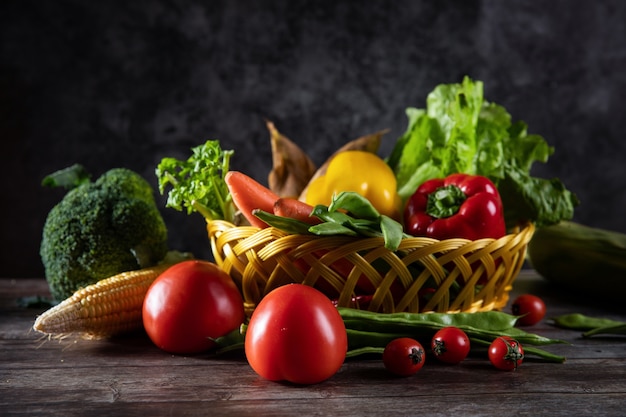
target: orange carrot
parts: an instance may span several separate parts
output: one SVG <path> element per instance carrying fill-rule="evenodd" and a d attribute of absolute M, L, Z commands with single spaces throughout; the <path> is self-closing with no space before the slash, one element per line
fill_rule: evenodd
<path fill-rule="evenodd" d="M 278 216 L 287 217 L 302 221 L 313 225 L 321 223 L 321 220 L 317 217 L 310 215 L 314 207 L 304 202 L 294 198 L 283 197 L 275 201 L 273 209 L 273 213 Z"/>
<path fill-rule="evenodd" d="M 274 203 L 280 198 L 268 188 L 264 186 L 249 176 L 238 171 L 230 171 L 226 174 L 224 179 L 228 187 L 234 203 L 251 225 L 257 227 L 264 228 L 268 226 L 267 224 L 252 214 L 253 210 L 259 209 L 273 214 L 274 207 Z"/>

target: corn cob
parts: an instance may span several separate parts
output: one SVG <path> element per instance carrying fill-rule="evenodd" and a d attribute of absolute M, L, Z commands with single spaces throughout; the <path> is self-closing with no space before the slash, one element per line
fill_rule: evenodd
<path fill-rule="evenodd" d="M 99 339 L 122 334 L 141 329 L 143 325 L 142 318 L 142 307 L 144 299 L 149 287 L 161 273 L 174 264 L 189 258 L 189 254 L 184 254 L 176 260 L 167 259 L 156 266 L 132 271 L 124 272 L 102 280 L 78 290 L 71 296 L 38 316 L 32 329 L 50 336 L 62 337 L 72 334 L 76 334 L 86 339 Z"/>

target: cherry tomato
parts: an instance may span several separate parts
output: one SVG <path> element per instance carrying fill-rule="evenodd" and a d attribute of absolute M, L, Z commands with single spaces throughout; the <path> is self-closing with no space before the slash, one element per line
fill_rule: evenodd
<path fill-rule="evenodd" d="M 493 341 L 489 347 L 488 352 L 489 359 L 493 365 L 498 369 L 507 371 L 511 370 L 515 370 L 522 364 L 524 357 L 524 351 L 521 344 L 509 336 L 500 336 Z"/>
<path fill-rule="evenodd" d="M 246 332 L 244 346 L 248 362 L 255 372 L 262 377 L 274 381 L 286 381 L 297 384 L 313 384 L 321 382 L 333 376 L 341 367 L 345 359 L 347 351 L 347 332 L 342 318 L 328 297 L 315 288 L 301 284 L 288 284 L 274 289 L 264 297 L 256 307 L 250 319 Z"/>
<path fill-rule="evenodd" d="M 169 268 L 160 275 L 149 288 L 143 303 L 143 322 L 145 330 L 154 344 L 163 350 L 171 353 L 186 354 L 197 353 L 209 350 L 215 346 L 214 339 L 225 335 L 240 326 L 245 318 L 242 296 L 230 276 L 215 264 L 207 261 L 192 260 L 179 263 Z"/>
<path fill-rule="evenodd" d="M 517 297 L 512 304 L 512 311 L 513 315 L 520 316 L 517 321 L 517 324 L 523 326 L 528 326 L 535 325 L 543 319 L 546 313 L 546 305 L 542 299 L 532 294 L 524 294 Z"/>
<path fill-rule="evenodd" d="M 466 333 L 458 327 L 450 326 L 438 330 L 432 339 L 431 344 L 431 349 L 435 357 L 439 360 L 446 363 L 453 364 L 459 363 L 465 359 L 469 353 L 470 349 L 470 341 Z"/>
<path fill-rule="evenodd" d="M 420 370 L 423 366 L 426 358 L 423 346 L 417 341 L 411 338 L 404 337 L 395 339 L 388 343 L 383 352 L 383 361 L 385 368 L 394 374 L 400 376 L 409 376 L 414 374 Z"/>

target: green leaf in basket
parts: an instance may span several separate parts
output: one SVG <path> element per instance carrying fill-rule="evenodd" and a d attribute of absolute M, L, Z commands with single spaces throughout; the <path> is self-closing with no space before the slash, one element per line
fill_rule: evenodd
<path fill-rule="evenodd" d="M 278 216 L 268 212 L 256 208 L 252 213 L 257 217 L 266 223 L 271 226 L 292 234 L 308 234 L 310 225 L 310 224 L 301 221 L 293 218 Z"/>
<path fill-rule="evenodd" d="M 385 215 L 380 215 L 380 226 L 384 239 L 386 248 L 392 251 L 396 251 L 400 244 L 404 235 L 402 225 L 396 221 L 389 217 Z"/>
<path fill-rule="evenodd" d="M 337 234 L 355 235 L 367 237 L 383 237 L 386 248 L 392 251 L 397 250 L 402 239 L 405 235 L 401 224 L 389 217 L 380 214 L 366 198 L 355 192 L 342 192 L 333 198 L 330 206 L 317 205 L 311 214 L 326 222 L 309 229 L 311 233 L 328 235 Z"/>
<path fill-rule="evenodd" d="M 352 219 L 352 221 L 345 225 L 356 231 L 360 235 L 366 237 L 382 237 L 383 235 L 380 229 L 380 224 L 374 221 L 363 219 Z"/>
<path fill-rule="evenodd" d="M 331 206 L 316 205 L 310 215 L 319 218 L 322 222 L 312 226 L 299 220 L 275 215 L 261 210 L 254 210 L 254 214 L 266 223 L 288 233 L 299 234 L 311 233 L 320 236 L 344 235 L 351 236 L 374 237 L 384 237 L 384 247 L 392 251 L 396 251 L 405 235 L 400 223 L 385 215 L 381 215 L 366 198 L 355 192 L 343 192 L 332 198 Z"/>
<path fill-rule="evenodd" d="M 322 236 L 342 235 L 353 236 L 358 236 L 359 234 L 354 230 L 339 223 L 329 222 L 325 222 L 312 226 L 310 226 L 308 230 L 311 233 Z"/>
<path fill-rule="evenodd" d="M 310 215 L 315 216 L 325 222 L 329 222 L 347 226 L 353 221 L 353 218 L 346 214 L 342 212 L 333 212 L 329 211 L 327 206 L 321 205 L 316 205 Z"/>
<path fill-rule="evenodd" d="M 339 210 L 344 210 L 350 213 L 355 218 L 378 221 L 380 214 L 369 200 L 360 194 L 355 192 L 342 192 L 337 195 L 333 196 L 332 200 L 328 208 L 328 212 L 335 212 Z"/>

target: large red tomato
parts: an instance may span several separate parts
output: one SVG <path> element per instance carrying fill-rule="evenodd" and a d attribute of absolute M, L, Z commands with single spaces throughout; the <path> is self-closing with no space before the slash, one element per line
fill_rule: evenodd
<path fill-rule="evenodd" d="M 179 263 L 167 269 L 156 279 L 147 292 L 143 306 L 143 322 L 146 332 L 155 345 L 168 352 L 183 354 L 204 352 L 215 346 L 213 339 L 224 335 L 238 328 L 245 318 L 242 296 L 229 275 L 215 264 L 207 261 L 192 260 Z"/>
<path fill-rule="evenodd" d="M 251 317 L 245 336 L 245 354 L 253 370 L 266 379 L 274 381 L 286 381 L 298 384 L 313 384 L 324 381 L 334 375 L 340 368 L 345 360 L 347 349 L 347 332 L 342 318 L 328 297 L 312 287 L 301 284 L 289 284 L 277 288 L 266 295 L 256 307 Z"/>

